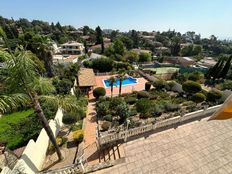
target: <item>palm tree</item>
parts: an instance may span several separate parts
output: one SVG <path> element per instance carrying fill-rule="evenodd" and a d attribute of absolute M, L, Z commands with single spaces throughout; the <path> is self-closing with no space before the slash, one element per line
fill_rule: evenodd
<path fill-rule="evenodd" d="M 19 104 L 26 104 L 27 102 L 31 104 L 35 112 L 42 124 L 42 125 L 46 132 L 51 142 L 54 146 L 59 159 L 60 161 L 62 158 L 62 156 L 58 145 L 57 145 L 55 137 L 50 127 L 42 109 L 40 105 L 38 93 L 46 93 L 45 91 L 52 90 L 51 85 L 47 83 L 48 81 L 41 80 L 41 79 L 36 70 L 36 65 L 30 57 L 31 53 L 27 51 L 20 47 L 13 51 L 5 52 L 7 51 L 0 51 L 0 57 L 4 56 L 5 60 L 5 66 L 0 69 L 0 73 L 3 85 L 7 90 L 2 96 L 0 93 L 0 110 L 2 113 L 15 107 Z M 72 97 L 69 97 L 60 99 L 54 96 L 47 96 L 46 99 L 51 101 L 55 104 L 62 106 L 62 108 L 68 111 L 76 111 L 80 109 L 79 106 L 74 103 Z"/>
<path fill-rule="evenodd" d="M 52 57 L 52 52 L 54 51 L 53 48 L 52 44 L 53 44 L 50 39 L 46 36 L 37 35 L 33 37 L 32 47 L 34 51 L 39 58 L 44 61 L 44 63 L 47 73 L 48 77 L 52 77 L 54 73 L 53 74 L 53 70 L 52 66 L 53 64 Z"/>
<path fill-rule="evenodd" d="M 124 79 L 125 80 L 126 79 L 125 74 L 125 72 L 121 72 L 117 77 L 119 80 L 119 96 L 121 96 L 122 83 Z"/>
<path fill-rule="evenodd" d="M 113 77 L 111 77 L 108 79 L 110 87 L 111 87 L 111 99 L 113 96 L 113 87 L 116 81 L 116 78 L 112 76 Z"/>

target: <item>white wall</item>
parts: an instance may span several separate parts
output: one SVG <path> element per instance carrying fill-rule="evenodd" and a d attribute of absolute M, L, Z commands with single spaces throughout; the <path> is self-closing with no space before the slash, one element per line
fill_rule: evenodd
<path fill-rule="evenodd" d="M 5 167 L 1 174 L 17 173 L 17 170 L 27 174 L 33 174 L 41 170 L 45 159 L 47 150 L 49 143 L 49 138 L 46 133 L 47 132 L 43 129 L 42 129 L 36 141 L 32 140 L 29 141 L 21 157 L 15 166 L 12 172 L 9 168 Z M 55 136 L 56 137 L 59 132 L 60 129 L 63 125 L 62 120 L 63 114 L 62 109 L 59 108 L 54 119 L 55 120 L 50 120 L 49 124 Z"/>

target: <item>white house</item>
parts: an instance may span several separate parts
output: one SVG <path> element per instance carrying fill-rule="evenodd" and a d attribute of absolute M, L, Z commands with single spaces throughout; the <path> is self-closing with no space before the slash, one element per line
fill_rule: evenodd
<path fill-rule="evenodd" d="M 70 41 L 72 42 L 68 42 L 66 43 L 61 45 L 61 49 L 60 50 L 61 54 L 67 54 L 78 55 L 82 55 L 84 51 L 84 45 L 81 43 L 77 43 L 79 42 Z"/>

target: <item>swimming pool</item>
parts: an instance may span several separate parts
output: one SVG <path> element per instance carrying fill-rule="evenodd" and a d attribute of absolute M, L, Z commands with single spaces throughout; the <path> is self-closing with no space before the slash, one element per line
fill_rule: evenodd
<path fill-rule="evenodd" d="M 137 84 L 137 79 L 130 77 L 126 78 L 126 79 L 122 81 L 122 86 L 128 85 Z M 110 87 L 110 83 L 109 80 L 103 80 L 103 85 L 104 83 L 105 88 L 109 88 Z M 119 86 L 120 84 L 120 83 L 119 79 L 116 79 L 116 81 L 113 86 Z"/>

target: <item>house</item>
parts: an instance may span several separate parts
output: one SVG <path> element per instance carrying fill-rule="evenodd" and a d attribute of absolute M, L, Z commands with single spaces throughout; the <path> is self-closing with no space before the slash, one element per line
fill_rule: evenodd
<path fill-rule="evenodd" d="M 203 66 L 209 68 L 214 66 L 217 62 L 218 61 L 216 61 L 211 57 L 205 57 L 205 58 L 197 62 L 198 67 L 199 66 Z"/>
<path fill-rule="evenodd" d="M 78 86 L 82 92 L 88 95 L 89 95 L 89 93 L 94 86 L 96 86 L 95 73 L 94 75 L 93 69 L 85 68 L 81 68 L 77 76 L 77 82 L 76 86 Z"/>
<path fill-rule="evenodd" d="M 153 53 L 149 50 L 148 50 L 137 48 L 131 50 L 137 53 L 137 54 L 146 53 L 152 54 Z"/>
<path fill-rule="evenodd" d="M 67 42 L 67 43 L 61 45 L 60 53 L 61 52 L 63 54 L 67 54 L 78 55 L 82 55 L 84 51 L 84 45 L 81 43 L 76 42 L 72 41 L 71 42 Z"/>
<path fill-rule="evenodd" d="M 186 57 L 168 57 L 162 62 L 170 64 L 183 66 L 185 67 L 190 66 L 195 64 L 195 62 L 192 58 Z"/>
<path fill-rule="evenodd" d="M 78 55 L 65 55 L 55 54 L 57 55 L 53 55 L 53 64 L 61 64 L 65 65 L 72 64 L 77 62 L 79 57 Z"/>

